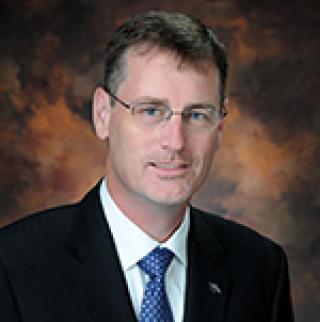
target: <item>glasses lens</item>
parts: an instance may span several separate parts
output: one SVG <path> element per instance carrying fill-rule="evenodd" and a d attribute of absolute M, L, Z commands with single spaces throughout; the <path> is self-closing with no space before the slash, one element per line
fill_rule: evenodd
<path fill-rule="evenodd" d="M 191 131 L 198 131 L 210 129 L 216 126 L 219 122 L 221 118 L 219 112 L 213 107 L 204 106 L 193 108 L 187 109 L 181 112 L 177 111 L 172 111 L 167 105 L 162 102 L 156 101 L 149 101 L 147 102 L 139 102 L 133 105 L 132 106 L 132 111 L 138 124 L 142 126 L 152 126 L 169 121 L 172 115 L 181 115 L 185 128 Z"/>
<path fill-rule="evenodd" d="M 137 120 L 143 124 L 150 125 L 156 124 L 162 122 L 165 118 L 169 111 L 170 114 L 170 109 L 166 106 L 165 105 L 160 103 L 161 102 L 140 102 L 132 106 L 133 113 L 135 116 Z"/>
<path fill-rule="evenodd" d="M 197 108 L 195 109 L 191 109 L 187 111 L 182 112 L 182 115 L 185 122 L 188 123 L 191 128 L 200 129 L 205 129 L 213 127 L 219 121 L 219 117 L 215 110 L 212 108 Z"/>

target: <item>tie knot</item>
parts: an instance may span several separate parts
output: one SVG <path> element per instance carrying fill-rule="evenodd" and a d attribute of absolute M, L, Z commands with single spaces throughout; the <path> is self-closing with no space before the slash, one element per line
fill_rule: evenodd
<path fill-rule="evenodd" d="M 171 263 L 173 256 L 173 254 L 169 249 L 165 248 L 155 247 L 151 252 L 141 259 L 138 263 L 139 266 L 151 279 L 156 277 L 161 278 L 163 278 L 170 263 Z"/>

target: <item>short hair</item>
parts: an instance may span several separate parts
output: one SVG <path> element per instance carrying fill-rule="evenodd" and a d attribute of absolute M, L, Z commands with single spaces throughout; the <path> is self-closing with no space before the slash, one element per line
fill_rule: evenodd
<path fill-rule="evenodd" d="M 202 62 L 211 62 L 218 68 L 220 79 L 220 103 L 222 107 L 226 97 L 226 83 L 228 63 L 223 45 L 217 39 L 212 30 L 201 23 L 198 19 L 179 13 L 159 11 L 147 11 L 149 12 L 134 16 L 118 28 L 112 36 L 106 48 L 105 55 L 105 67 L 104 86 L 111 92 L 116 93 L 121 82 L 124 78 L 125 55 L 129 49 L 141 45 L 149 45 L 173 52 L 184 62 L 195 64 Z"/>

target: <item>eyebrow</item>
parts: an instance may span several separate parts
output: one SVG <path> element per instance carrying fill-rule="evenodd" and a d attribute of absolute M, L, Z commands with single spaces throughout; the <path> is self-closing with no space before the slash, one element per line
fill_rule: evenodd
<path fill-rule="evenodd" d="M 146 96 L 144 97 L 140 97 L 134 100 L 131 104 L 142 103 L 150 103 L 148 102 L 155 103 L 162 103 L 166 105 L 170 105 L 169 101 L 170 100 L 166 99 L 159 98 Z"/>
<path fill-rule="evenodd" d="M 195 103 L 191 103 L 185 106 L 185 110 L 198 109 L 207 109 L 218 110 L 216 106 L 210 103 L 202 103 L 199 102 Z"/>
<path fill-rule="evenodd" d="M 160 98 L 145 96 L 146 97 L 142 97 L 138 98 L 131 103 L 131 105 L 134 105 L 138 103 L 148 103 L 163 104 L 169 107 L 171 107 L 171 105 L 168 99 L 164 98 Z M 190 103 L 184 106 L 184 110 L 197 109 L 203 109 L 203 108 L 207 109 L 218 110 L 218 109 L 214 104 L 202 102 L 193 102 L 195 103 Z"/>

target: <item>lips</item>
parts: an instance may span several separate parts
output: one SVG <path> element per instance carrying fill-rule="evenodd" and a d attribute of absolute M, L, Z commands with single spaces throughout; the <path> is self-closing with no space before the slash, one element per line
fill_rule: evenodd
<path fill-rule="evenodd" d="M 185 168 L 189 165 L 186 163 L 179 163 L 173 162 L 175 163 L 163 162 L 150 162 L 150 164 L 151 166 L 166 169 L 172 169 L 181 168 Z"/>
<path fill-rule="evenodd" d="M 166 176 L 173 177 L 182 176 L 186 174 L 186 173 L 189 168 L 189 163 L 180 161 L 178 163 L 177 161 L 173 162 L 161 162 L 151 161 L 153 162 L 149 162 L 149 164 L 159 176 L 161 176 L 168 177 Z"/>

